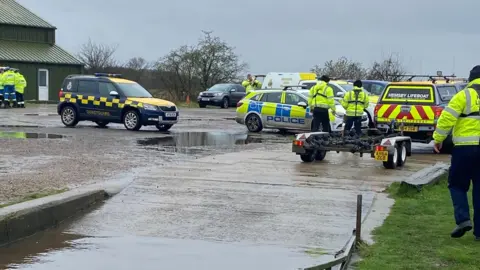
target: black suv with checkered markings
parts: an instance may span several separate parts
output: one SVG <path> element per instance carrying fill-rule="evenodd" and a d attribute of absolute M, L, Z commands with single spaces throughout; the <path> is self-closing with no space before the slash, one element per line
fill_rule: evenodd
<path fill-rule="evenodd" d="M 68 127 L 73 127 L 77 125 L 79 121 L 92 121 L 101 127 L 105 127 L 110 123 L 123 123 L 127 130 L 138 130 L 143 126 L 154 125 L 161 131 L 167 131 L 178 122 L 179 113 L 175 104 L 171 102 L 153 97 L 148 91 L 136 82 L 124 79 L 118 74 L 95 73 L 95 75 L 70 75 L 65 78 L 59 94 L 60 101 L 57 108 L 58 113 L 61 117 L 63 124 Z"/>

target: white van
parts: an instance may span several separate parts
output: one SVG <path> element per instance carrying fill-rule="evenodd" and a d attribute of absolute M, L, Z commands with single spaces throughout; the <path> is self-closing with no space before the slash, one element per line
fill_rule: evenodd
<path fill-rule="evenodd" d="M 317 75 L 314 73 L 293 73 L 273 72 L 269 72 L 265 77 L 262 83 L 262 89 L 280 89 L 285 86 L 292 85 L 301 85 L 303 81 L 307 81 L 316 80 Z"/>

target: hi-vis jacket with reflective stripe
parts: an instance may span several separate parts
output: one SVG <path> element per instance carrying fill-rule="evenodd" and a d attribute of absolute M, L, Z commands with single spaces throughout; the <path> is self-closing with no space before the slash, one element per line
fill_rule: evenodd
<path fill-rule="evenodd" d="M 328 109 L 329 108 L 333 110 L 331 111 L 335 111 L 335 104 L 333 90 L 327 83 L 323 81 L 318 81 L 317 84 L 312 87 L 311 87 L 308 100 L 308 105 L 312 108 L 316 107 Z"/>
<path fill-rule="evenodd" d="M 363 88 L 355 87 L 352 90 L 345 94 L 344 98 L 341 101 L 341 105 L 345 108 L 347 117 L 348 116 L 362 116 L 364 111 L 364 109 L 368 108 L 369 104 L 369 99 L 368 95 L 364 90 Z"/>
<path fill-rule="evenodd" d="M 469 83 L 466 88 L 453 96 L 448 105 L 442 112 L 437 124 L 437 126 L 433 136 L 434 141 L 438 143 L 444 141 L 452 129 L 453 128 L 452 138 L 454 145 L 479 145 L 480 135 L 480 116 L 479 95 L 477 91 L 480 91 L 480 79 L 476 79 Z"/>

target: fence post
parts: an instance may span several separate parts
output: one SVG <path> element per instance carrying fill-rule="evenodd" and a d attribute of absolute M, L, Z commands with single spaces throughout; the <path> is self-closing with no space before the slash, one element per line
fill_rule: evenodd
<path fill-rule="evenodd" d="M 360 194 L 358 195 L 357 196 L 357 204 L 356 223 L 356 244 L 358 244 L 361 240 L 361 235 L 362 217 L 362 195 Z"/>

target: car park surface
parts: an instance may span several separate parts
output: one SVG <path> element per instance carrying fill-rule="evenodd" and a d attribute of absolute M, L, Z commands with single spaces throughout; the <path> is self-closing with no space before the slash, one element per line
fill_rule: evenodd
<path fill-rule="evenodd" d="M 56 267 L 75 270 L 103 266 L 117 269 L 173 267 L 204 269 L 262 269 L 283 268 L 292 269 L 311 266 L 332 259 L 350 237 L 355 224 L 356 195 L 360 193 L 364 196 L 364 214 L 367 214 L 373 200 L 388 184 L 408 177 L 417 171 L 439 161 L 448 161 L 448 156 L 432 154 L 430 145 L 415 145 L 413 154 L 402 170 L 384 170 L 382 165 L 369 158 L 347 153 L 327 153 L 327 160 L 304 164 L 291 152 L 292 136 L 269 131 L 253 134 L 235 122 L 236 110 L 180 108 L 179 123 L 167 132 L 159 132 L 154 126 L 138 132 L 127 132 L 122 125 L 113 123 L 106 128 L 98 128 L 95 123 L 82 122 L 74 129 L 64 127 L 58 120 L 55 106 L 29 106 L 21 112 L 13 110 L 5 111 L 4 132 L 22 132 L 63 135 L 60 139 L 38 138 L 22 139 L 0 138 L 4 150 L 17 158 L 13 159 L 4 154 L 2 161 L 9 162 L 8 168 L 0 168 L 2 175 L 0 197 L 2 201 L 24 192 L 47 186 L 72 187 L 89 183 L 128 178 L 132 183 L 123 191 L 93 211 L 37 238 L 27 239 L 0 250 L 0 266 L 9 265 L 18 269 L 50 269 Z"/>

